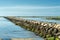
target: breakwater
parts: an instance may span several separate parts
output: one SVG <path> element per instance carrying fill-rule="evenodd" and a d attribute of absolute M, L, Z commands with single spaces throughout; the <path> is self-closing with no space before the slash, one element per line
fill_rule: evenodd
<path fill-rule="evenodd" d="M 23 28 L 30 31 L 34 32 L 35 34 L 40 36 L 46 39 L 47 40 L 60 40 L 60 24 L 52 23 L 39 21 L 32 20 L 28 20 L 16 17 L 3 17 L 9 20 L 15 24 L 22 27 Z"/>

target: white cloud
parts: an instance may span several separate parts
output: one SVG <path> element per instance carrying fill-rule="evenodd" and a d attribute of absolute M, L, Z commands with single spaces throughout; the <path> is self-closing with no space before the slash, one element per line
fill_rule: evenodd
<path fill-rule="evenodd" d="M 60 8 L 60 6 L 44 6 L 46 7 L 42 6 L 13 6 L 9 7 L 0 7 L 0 9 L 47 9 L 56 8 Z"/>
<path fill-rule="evenodd" d="M 21 15 L 19 16 L 24 15 L 45 15 L 45 14 L 47 15 L 52 14 L 50 15 L 54 14 L 54 15 L 58 13 L 59 16 L 60 10 L 60 6 L 48 6 L 50 7 L 46 6 L 45 7 L 39 6 L 11 6 L 9 7 L 0 7 L 0 16 L 3 15 Z"/>

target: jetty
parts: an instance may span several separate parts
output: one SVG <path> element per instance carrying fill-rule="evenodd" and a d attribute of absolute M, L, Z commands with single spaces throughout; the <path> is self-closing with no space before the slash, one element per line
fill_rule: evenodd
<path fill-rule="evenodd" d="M 14 23 L 14 24 L 19 26 L 29 31 L 33 32 L 37 35 L 42 37 L 46 40 L 60 40 L 60 24 L 55 23 L 51 22 L 46 22 L 33 20 L 29 20 L 22 18 L 13 16 L 9 16 L 7 17 L 3 17 L 5 18 Z"/>

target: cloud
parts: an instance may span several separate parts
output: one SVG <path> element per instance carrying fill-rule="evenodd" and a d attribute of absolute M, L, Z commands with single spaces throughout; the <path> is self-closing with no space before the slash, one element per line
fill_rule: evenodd
<path fill-rule="evenodd" d="M 24 15 L 53 15 L 58 14 L 59 16 L 60 10 L 60 6 L 11 6 L 7 7 L 0 7 L 0 16 L 3 15 L 18 15 L 16 16 L 21 15 L 19 16 Z"/>
<path fill-rule="evenodd" d="M 0 7 L 0 9 L 49 9 L 56 8 L 60 8 L 60 6 L 44 6 L 46 7 L 42 6 L 13 6 L 9 7 Z"/>

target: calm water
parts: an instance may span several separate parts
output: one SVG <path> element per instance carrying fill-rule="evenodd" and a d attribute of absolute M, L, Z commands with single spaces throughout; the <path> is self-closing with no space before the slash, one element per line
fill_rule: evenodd
<path fill-rule="evenodd" d="M 23 19 L 33 20 L 42 21 L 46 22 L 50 22 L 59 23 L 60 25 L 60 20 L 49 20 L 41 18 L 25 18 Z"/>
<path fill-rule="evenodd" d="M 42 40 L 44 39 L 40 37 L 35 35 L 34 33 L 26 30 L 16 25 L 15 25 L 11 22 L 6 19 L 1 17 L 0 20 L 0 38 L 4 39 L 5 40 L 8 38 L 10 39 L 11 38 L 34 38 L 36 40 Z"/>

